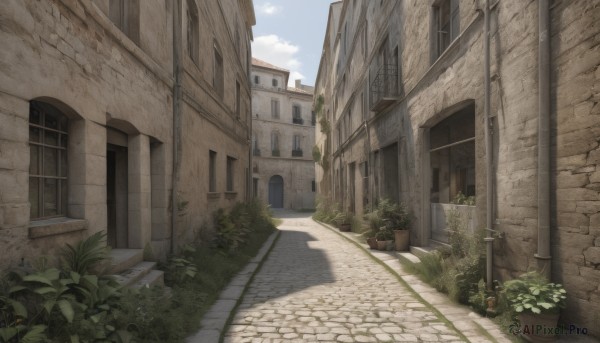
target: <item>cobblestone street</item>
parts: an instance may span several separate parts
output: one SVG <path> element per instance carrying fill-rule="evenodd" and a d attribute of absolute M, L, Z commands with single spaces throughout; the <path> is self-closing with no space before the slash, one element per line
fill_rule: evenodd
<path fill-rule="evenodd" d="M 259 272 L 251 283 L 225 336 L 225 342 L 358 342 L 465 341 L 464 337 L 423 303 L 392 274 L 361 251 L 338 235 L 312 221 L 308 214 L 284 214 L 284 221 L 280 228 L 282 234 Z"/>

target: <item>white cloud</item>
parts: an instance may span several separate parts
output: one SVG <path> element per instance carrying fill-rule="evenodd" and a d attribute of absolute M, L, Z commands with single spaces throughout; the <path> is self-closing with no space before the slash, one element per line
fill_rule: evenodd
<path fill-rule="evenodd" d="M 293 44 L 272 33 L 271 35 L 256 36 L 252 44 L 252 53 L 254 57 L 263 60 L 276 66 L 290 70 L 290 76 L 288 86 L 294 86 L 294 79 L 303 79 L 304 77 L 299 71 L 303 64 L 297 59 L 296 55 L 300 50 L 299 46 Z"/>
<path fill-rule="evenodd" d="M 257 6 L 258 12 L 267 15 L 272 15 L 276 14 L 280 12 L 282 8 L 280 6 L 276 6 L 268 2 L 262 4 Z"/>

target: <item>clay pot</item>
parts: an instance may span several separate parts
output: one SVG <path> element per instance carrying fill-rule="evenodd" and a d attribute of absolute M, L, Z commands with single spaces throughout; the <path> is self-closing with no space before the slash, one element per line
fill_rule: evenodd
<path fill-rule="evenodd" d="M 351 224 L 347 223 L 342 223 L 344 224 L 340 224 L 339 230 L 342 232 L 350 232 L 351 230 Z"/>
<path fill-rule="evenodd" d="M 368 244 L 370 249 L 376 249 L 378 248 L 377 241 L 375 237 L 370 237 L 372 238 L 367 238 L 367 244 Z"/>
<path fill-rule="evenodd" d="M 520 323 L 521 337 L 530 342 L 550 342 L 555 340 L 556 336 L 553 329 L 549 334 L 550 329 L 556 328 L 559 316 L 559 313 L 546 313 L 536 314 L 529 312 L 524 312 L 518 315 Z"/>
<path fill-rule="evenodd" d="M 408 230 L 394 230 L 395 238 L 395 247 L 396 251 L 407 251 L 409 250 L 410 238 L 410 231 Z"/>

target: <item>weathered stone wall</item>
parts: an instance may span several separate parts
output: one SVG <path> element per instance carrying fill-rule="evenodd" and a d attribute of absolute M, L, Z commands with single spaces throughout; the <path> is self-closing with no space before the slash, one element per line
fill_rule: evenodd
<path fill-rule="evenodd" d="M 0 39 L 4 47 L 1 52 L 0 80 L 1 146 L 3 166 L 1 173 L 0 227 L 3 251 L 0 267 L 12 266 L 23 261 L 26 265 L 40 255 L 52 255 L 56 248 L 107 227 L 106 200 L 106 126 L 115 126 L 128 132 L 131 138 L 139 138 L 147 142 L 149 137 L 166 145 L 171 141 L 171 62 L 169 53 L 156 61 L 151 53 L 137 46 L 115 27 L 96 5 L 90 1 L 3 1 L 0 5 L 1 20 Z M 69 117 L 69 183 L 68 218 L 85 219 L 88 223 L 71 232 L 68 224 L 50 225 L 49 234 L 37 235 L 30 225 L 28 190 L 29 186 L 29 103 L 33 99 L 53 104 Z M 155 38 L 155 44 L 171 46 L 170 26 L 165 26 L 162 34 Z M 162 10 L 161 21 L 167 23 L 171 8 L 167 2 L 159 1 Z M 140 229 L 147 233 L 138 244 L 150 243 L 150 226 Z M 150 34 L 162 28 L 143 21 Z M 169 163 L 170 153 L 165 154 L 165 163 Z M 144 200 L 150 200 L 147 192 Z"/>

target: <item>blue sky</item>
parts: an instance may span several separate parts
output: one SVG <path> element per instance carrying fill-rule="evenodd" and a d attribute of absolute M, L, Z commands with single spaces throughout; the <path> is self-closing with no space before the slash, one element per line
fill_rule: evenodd
<path fill-rule="evenodd" d="M 254 40 L 252 44 L 252 56 L 280 67 L 290 70 L 290 80 L 289 85 L 293 85 L 295 79 L 301 78 L 303 84 L 314 85 L 320 59 L 330 3 L 333 1 L 327 0 L 254 0 L 254 5 L 257 23 L 253 28 Z"/>

